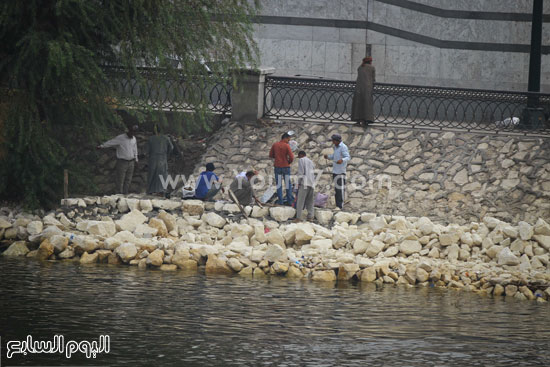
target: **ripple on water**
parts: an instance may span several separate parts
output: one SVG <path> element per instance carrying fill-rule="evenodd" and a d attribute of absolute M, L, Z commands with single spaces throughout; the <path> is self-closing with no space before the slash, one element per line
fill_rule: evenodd
<path fill-rule="evenodd" d="M 46 340 L 63 333 L 66 340 L 94 340 L 104 333 L 111 336 L 111 353 L 98 356 L 92 364 L 186 366 L 268 365 L 287 366 L 361 366 L 368 364 L 391 366 L 476 366 L 499 365 L 550 366 L 550 306 L 503 298 L 491 299 L 468 293 L 429 288 L 376 287 L 372 284 L 342 284 L 335 286 L 283 279 L 253 280 L 236 277 L 215 277 L 177 272 L 141 271 L 135 268 L 112 266 L 83 266 L 70 262 L 39 263 L 31 260 L 0 259 L 1 290 L 0 309 L 3 351 L 7 340 L 21 340 L 27 335 Z M 67 360 L 57 355 L 31 355 L 12 359 L 12 365 L 66 364 Z M 89 366 L 90 362 L 78 357 L 70 362 Z"/>

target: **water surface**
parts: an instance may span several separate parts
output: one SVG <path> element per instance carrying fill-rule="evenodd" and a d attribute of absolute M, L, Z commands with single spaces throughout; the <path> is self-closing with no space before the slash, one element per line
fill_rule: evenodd
<path fill-rule="evenodd" d="M 283 279 L 257 280 L 234 277 L 208 277 L 198 274 L 186 275 L 181 272 L 141 271 L 133 267 L 100 265 L 84 266 L 71 262 L 39 262 L 28 260 L 0 258 L 0 327 L 2 339 L 2 366 L 42 365 L 55 366 L 63 365 L 196 366 L 483 366 L 550 366 L 550 306 L 501 297 L 494 299 L 468 293 L 430 288 L 407 288 L 345 283 L 335 286 Z M 38 340 L 52 340 L 55 334 L 64 335 L 65 341 L 97 340 L 100 335 L 110 335 L 111 352 L 88 360 L 80 354 L 69 359 L 59 354 L 39 354 L 17 355 L 9 361 L 6 357 L 6 343 L 10 340 L 23 340 L 29 335 Z"/>

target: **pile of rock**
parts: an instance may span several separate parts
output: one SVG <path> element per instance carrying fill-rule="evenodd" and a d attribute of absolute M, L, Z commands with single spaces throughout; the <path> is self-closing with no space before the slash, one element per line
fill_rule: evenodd
<path fill-rule="evenodd" d="M 0 216 L 0 240 L 12 242 L 3 255 L 32 257 L 42 260 L 77 260 L 82 264 L 104 263 L 136 265 L 140 268 L 193 271 L 203 269 L 208 274 L 237 274 L 256 277 L 282 276 L 320 281 L 353 280 L 379 283 L 447 287 L 497 296 L 503 295 L 546 302 L 550 297 L 550 225 L 541 218 L 534 225 L 524 222 L 512 225 L 488 216 L 479 223 L 440 225 L 425 217 L 419 218 L 316 210 L 317 223 L 288 223 L 296 212 L 290 207 L 246 207 L 251 217 L 244 220 L 233 203 L 209 203 L 193 200 L 153 200 L 136 197 L 106 196 L 64 200 L 61 208 L 42 217 L 23 213 Z"/>

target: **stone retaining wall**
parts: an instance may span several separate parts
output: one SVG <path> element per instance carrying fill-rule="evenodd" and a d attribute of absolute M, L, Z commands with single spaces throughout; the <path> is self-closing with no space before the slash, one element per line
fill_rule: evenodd
<path fill-rule="evenodd" d="M 291 207 L 248 207 L 251 218 L 245 220 L 232 203 L 205 203 L 195 200 L 163 200 L 135 197 L 107 196 L 64 200 L 61 208 L 42 216 L 19 212 L 5 208 L 0 208 L 0 245 L 10 244 L 3 256 L 35 258 L 44 261 L 61 260 L 74 261 L 86 266 L 101 263 L 134 265 L 141 269 L 173 271 L 203 271 L 207 274 L 237 274 L 257 278 L 276 276 L 305 279 L 327 283 L 338 281 L 356 281 L 409 286 L 433 286 L 475 292 L 482 295 L 503 296 L 546 303 L 550 296 L 550 225 L 541 218 L 533 224 L 522 222 L 515 226 L 491 217 L 464 225 L 435 223 L 425 216 L 421 218 L 321 210 L 317 212 L 317 218 L 323 225 L 312 223 L 287 223 L 296 214 Z"/>
<path fill-rule="evenodd" d="M 510 222 L 533 221 L 540 217 L 550 219 L 550 139 L 513 136 L 484 135 L 462 132 L 431 131 L 412 129 L 372 127 L 366 129 L 346 124 L 321 124 L 302 122 L 269 123 L 265 125 L 232 123 L 215 134 L 193 174 L 198 175 L 209 161 L 218 167 L 217 173 L 224 176 L 228 186 L 236 173 L 254 167 L 264 176 L 273 175 L 272 163 L 268 156 L 270 147 L 285 131 L 294 130 L 300 150 L 304 150 L 322 172 L 318 191 L 331 194 L 332 206 L 333 200 L 329 163 L 323 158 L 323 154 L 332 152 L 331 143 L 326 140 L 334 133 L 340 133 L 349 148 L 352 159 L 348 166 L 348 183 L 354 179 L 358 185 L 366 181 L 367 185 L 362 188 L 348 184 L 346 210 L 413 216 L 426 216 L 444 222 L 463 223 L 469 221 L 477 221 L 487 214 Z M 297 162 L 292 165 L 293 174 L 297 172 Z M 391 179 L 391 190 L 387 185 Z"/>

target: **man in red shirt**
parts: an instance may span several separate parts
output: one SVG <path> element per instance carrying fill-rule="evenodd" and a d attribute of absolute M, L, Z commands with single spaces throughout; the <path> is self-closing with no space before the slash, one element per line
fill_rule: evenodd
<path fill-rule="evenodd" d="M 278 200 L 278 204 L 283 204 L 292 205 L 294 199 L 292 191 L 293 189 L 290 179 L 290 165 L 295 159 L 289 144 L 290 136 L 288 133 L 284 133 L 280 141 L 273 144 L 270 151 L 269 156 L 270 158 L 274 159 L 274 170 L 277 189 Z M 283 194 L 282 183 L 283 179 L 285 183 L 286 193 L 286 198 L 283 200 Z"/>

